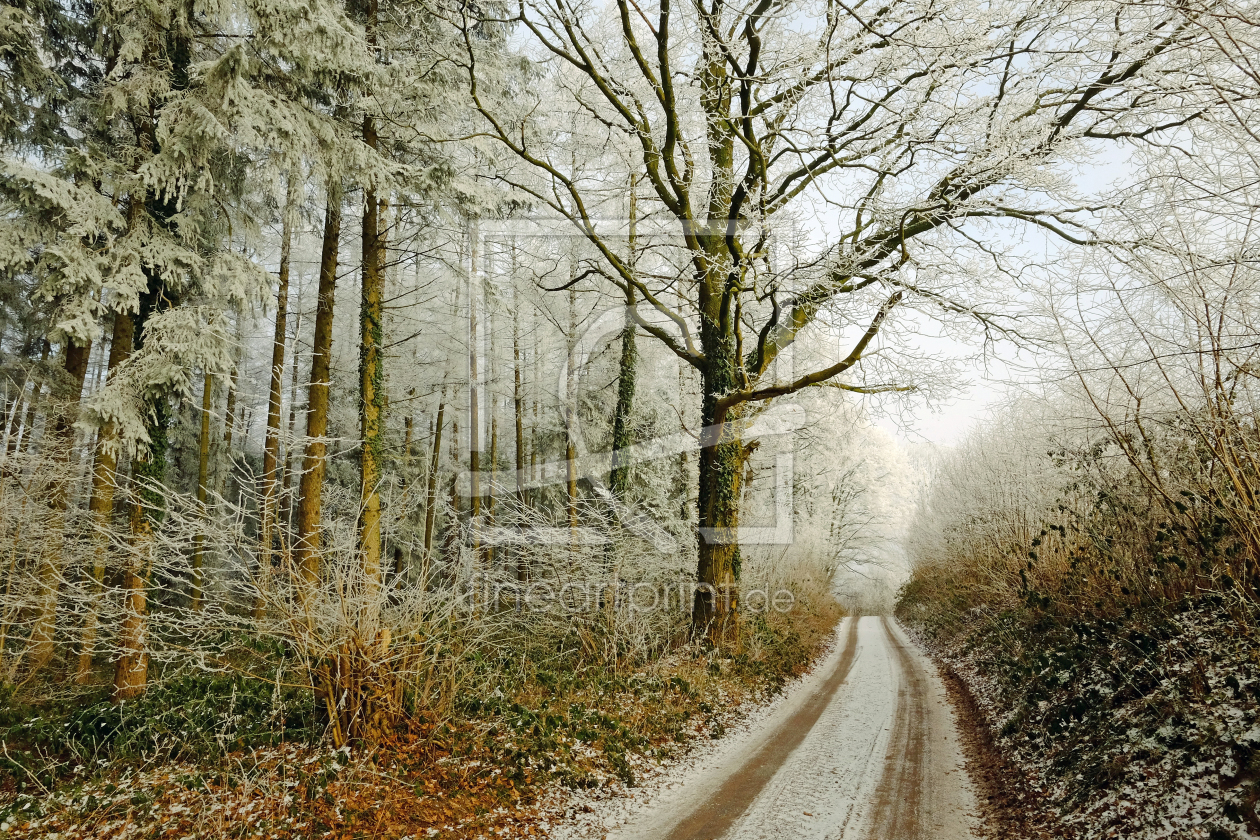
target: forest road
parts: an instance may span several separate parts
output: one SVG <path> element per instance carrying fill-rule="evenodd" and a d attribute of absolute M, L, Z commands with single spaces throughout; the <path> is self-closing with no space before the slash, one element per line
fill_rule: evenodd
<path fill-rule="evenodd" d="M 608 835 L 609 840 L 792 840 L 965 840 L 976 836 L 978 807 L 965 769 L 949 701 L 935 668 L 891 618 L 846 618 L 837 648 L 807 681 L 789 696 L 767 725 L 720 749 L 718 754 L 655 798 L 638 816 Z"/>

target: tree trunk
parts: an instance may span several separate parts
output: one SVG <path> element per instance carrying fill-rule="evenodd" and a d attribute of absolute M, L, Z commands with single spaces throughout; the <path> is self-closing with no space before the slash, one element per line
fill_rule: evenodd
<path fill-rule="evenodd" d="M 618 382 L 618 395 L 614 416 L 612 443 L 613 452 L 610 485 L 613 495 L 620 501 L 625 501 L 629 482 L 629 465 L 620 453 L 629 448 L 633 443 L 630 426 L 635 389 L 637 356 L 635 344 L 636 326 L 627 309 L 626 321 L 621 336 L 621 353 Z"/>
<path fill-rule="evenodd" d="M 698 511 L 700 531 L 697 590 L 692 615 L 694 631 L 705 633 L 712 642 L 720 644 L 731 639 L 738 610 L 737 586 L 741 561 L 738 540 L 740 490 L 746 456 L 742 443 L 734 431 L 737 411 L 723 411 L 719 404 L 719 397 L 737 389 L 737 350 L 730 330 L 708 318 L 702 320 L 701 337 L 707 361 L 702 372 L 702 428 L 706 430 L 700 453 Z"/>
<path fill-rule="evenodd" d="M 324 437 L 327 431 L 333 316 L 341 220 L 341 187 L 335 184 L 329 184 L 321 254 L 317 306 L 312 345 L 312 361 L 308 390 L 306 424 L 306 443 L 299 486 L 298 518 L 294 552 L 295 564 L 302 574 L 304 600 L 320 577 L 320 542 L 321 494 L 327 447 Z"/>
<path fill-rule="evenodd" d="M 404 418 L 404 438 L 402 450 L 403 496 L 410 498 L 410 492 L 415 478 L 412 473 L 414 424 L 414 416 L 411 409 L 415 394 L 415 387 L 408 390 L 408 411 Z M 411 549 L 404 550 L 401 539 L 396 539 L 394 547 L 394 561 L 393 578 L 397 585 L 403 586 Z M 408 522 L 414 522 L 414 513 L 408 513 Z"/>
<path fill-rule="evenodd" d="M 566 511 L 571 537 L 571 549 L 576 550 L 576 536 L 578 525 L 578 490 L 577 453 L 575 444 L 571 434 L 566 433 Z"/>
<path fill-rule="evenodd" d="M 460 450 L 458 420 L 453 418 L 451 425 L 452 426 L 450 451 L 452 464 L 452 473 L 449 491 L 449 503 L 452 514 L 448 519 L 443 537 L 442 557 L 449 570 L 453 573 L 459 571 L 452 563 L 458 558 L 459 544 L 459 529 L 460 501 L 457 476 L 460 468 L 459 456 Z"/>
<path fill-rule="evenodd" d="M 626 309 L 621 337 L 621 351 L 618 380 L 618 395 L 614 415 L 612 438 L 612 458 L 610 478 L 610 490 L 618 502 L 625 502 L 629 476 L 629 466 L 620 454 L 632 444 L 630 425 L 635 390 L 637 357 L 635 344 L 636 328 L 632 313 L 635 302 L 634 288 L 629 286 L 626 296 Z M 630 181 L 629 214 L 629 255 L 628 264 L 633 272 L 636 262 L 637 235 L 636 222 L 636 178 L 632 175 Z"/>
<path fill-rule="evenodd" d="M 525 475 L 524 410 L 524 399 L 522 385 L 522 379 L 518 308 L 513 306 L 513 388 L 515 439 L 514 453 L 515 469 L 515 488 L 517 501 L 523 508 L 526 504 Z M 517 575 L 518 581 L 526 581 L 528 574 L 524 552 L 518 550 Z"/>
<path fill-rule="evenodd" d="M 290 398 L 286 442 L 281 463 L 282 478 L 280 495 L 284 502 L 284 514 L 282 518 L 288 528 L 292 528 L 294 502 L 291 490 L 293 470 L 293 454 L 291 449 L 296 427 L 299 379 L 298 349 L 302 322 L 302 314 L 300 310 L 296 314 L 296 320 L 294 330 L 294 341 L 291 364 Z M 299 286 L 299 301 L 301 292 Z"/>
<path fill-rule="evenodd" d="M 566 465 L 566 508 L 570 534 L 570 553 L 576 552 L 576 535 L 578 524 L 577 502 L 578 498 L 577 451 L 573 433 L 578 407 L 576 403 L 577 381 L 575 366 L 575 350 L 577 341 L 576 298 L 574 290 L 569 288 L 568 327 L 566 339 L 568 356 L 565 415 Z M 573 277 L 577 273 L 574 267 L 570 272 Z"/>
<path fill-rule="evenodd" d="M 76 683 L 82 685 L 90 682 L 93 651 L 98 631 L 100 602 L 103 596 L 104 577 L 117 479 L 117 458 L 118 430 L 111 421 L 102 427 L 95 454 L 89 509 L 96 530 L 93 536 L 93 563 L 89 585 L 89 594 L 75 679 Z M 114 315 L 113 333 L 110 346 L 106 381 L 130 355 L 133 347 L 134 323 L 130 313 L 118 312 Z"/>
<path fill-rule="evenodd" d="M 24 427 L 24 417 L 27 428 L 33 419 L 35 402 L 42 386 L 41 380 L 28 369 L 10 414 L 5 457 L 4 472 L 5 476 L 13 474 L 13 461 L 19 449 L 21 435 Z M 50 351 L 49 341 L 43 340 L 41 350 L 41 364 L 45 362 Z M 24 414 L 23 408 L 28 398 L 29 410 Z M 26 398 L 27 386 L 31 386 L 31 396 Z"/>
<path fill-rule="evenodd" d="M 380 483 L 383 477 L 384 451 L 384 417 L 385 399 L 383 361 L 383 326 L 384 274 L 382 270 L 379 212 L 385 202 L 378 203 L 374 189 L 366 189 L 362 226 L 362 261 L 360 331 L 360 435 L 362 439 L 359 545 L 366 599 L 370 604 L 373 591 L 380 586 L 382 560 Z M 365 141 L 374 149 L 376 141 L 372 117 L 367 117 L 364 124 Z"/>
<path fill-rule="evenodd" d="M 404 438 L 402 452 L 404 468 L 410 467 L 413 451 L 414 416 L 409 410 L 407 414 L 404 418 Z M 415 394 L 415 388 L 410 388 L 408 394 L 408 398 L 414 398 Z"/>
<path fill-rule="evenodd" d="M 233 470 L 232 450 L 235 425 L 235 414 L 237 398 L 240 362 L 239 357 L 233 366 L 229 379 L 226 400 L 223 439 L 223 447 L 222 472 L 216 476 L 216 483 L 218 492 L 228 498 L 228 481 Z M 240 330 L 240 315 L 238 311 L 238 339 Z M 240 351 L 239 342 L 234 355 L 238 355 Z"/>
<path fill-rule="evenodd" d="M 498 430 L 496 406 L 496 399 L 491 386 L 496 380 L 495 352 L 493 322 L 490 306 L 490 297 L 487 290 L 485 297 L 487 303 L 484 327 L 487 338 L 488 350 L 486 364 L 487 381 L 486 394 L 486 410 L 489 416 L 490 438 L 489 444 L 486 495 L 485 523 L 487 527 L 493 525 L 495 508 L 495 479 L 498 468 Z M 484 552 L 487 568 L 493 568 L 495 561 L 495 548 L 492 542 L 485 546 Z"/>
<path fill-rule="evenodd" d="M 437 491 L 440 461 L 441 444 L 446 404 L 446 387 L 444 383 L 441 391 L 436 415 L 426 492 L 426 505 L 424 535 L 423 539 L 424 561 L 427 565 L 431 556 L 433 541 L 437 500 L 438 496 Z"/>
<path fill-rule="evenodd" d="M 469 464 L 470 486 L 470 514 L 474 556 L 479 555 L 480 547 L 477 533 L 480 526 L 479 521 L 481 510 L 480 459 L 480 390 L 478 356 L 478 328 L 477 297 L 475 293 L 477 274 L 477 231 L 471 219 L 468 224 L 469 255 L 468 302 L 469 345 L 468 349 L 469 371 Z"/>
<path fill-rule="evenodd" d="M 235 413 L 237 397 L 237 389 L 239 369 L 235 366 L 230 376 L 225 408 L 224 444 L 225 452 L 230 456 L 232 447 L 235 421 Z"/>
<path fill-rule="evenodd" d="M 12 463 L 13 459 L 18 453 L 23 440 L 29 445 L 33 437 L 33 428 L 44 383 L 41 377 L 36 375 L 27 377 L 31 384 L 31 391 L 24 418 L 20 410 L 15 417 L 16 427 L 10 437 L 6 459 L 6 474 L 12 474 L 13 467 Z M 45 363 L 50 353 L 51 343 L 45 338 L 41 347 L 40 366 Z M 23 418 L 18 422 L 19 417 Z"/>
<path fill-rule="evenodd" d="M 512 344 L 513 358 L 513 385 L 515 448 L 515 488 L 518 501 L 522 506 L 526 503 L 525 480 L 524 400 L 520 338 L 519 303 L 514 299 Z M 515 249 L 513 249 L 513 279 L 515 279 Z"/>
<path fill-rule="evenodd" d="M 204 375 L 203 395 L 200 434 L 197 490 L 198 516 L 204 521 L 207 515 L 206 505 L 208 494 L 211 425 L 210 420 L 213 409 L 213 398 L 214 376 L 208 372 Z M 195 612 L 200 611 L 203 603 L 203 565 L 205 534 L 203 525 L 199 525 L 198 530 L 194 538 L 194 549 L 191 567 L 192 574 L 190 607 Z"/>
<path fill-rule="evenodd" d="M 269 386 L 268 410 L 263 463 L 264 486 L 260 533 L 259 574 L 259 595 L 255 603 L 255 618 L 261 618 L 264 604 L 263 594 L 273 563 L 273 544 L 279 499 L 279 468 L 280 434 L 287 325 L 293 214 L 297 200 L 297 183 L 293 173 L 289 173 L 286 206 L 283 212 L 281 246 Z"/>
<path fill-rule="evenodd" d="M 515 488 L 518 501 L 523 504 L 526 502 L 525 479 L 524 401 L 522 386 L 522 377 L 519 338 L 514 318 L 513 350 L 514 366 L 514 390 L 515 460 Z"/>
<path fill-rule="evenodd" d="M 54 407 L 55 419 L 50 414 L 51 428 L 49 436 L 51 455 L 59 462 L 49 489 L 49 536 L 41 550 L 37 578 L 39 595 L 36 615 L 33 623 L 26 656 L 27 679 L 42 670 L 55 654 L 55 631 L 57 608 L 63 571 L 63 555 L 64 531 L 69 492 L 69 472 L 74 440 L 74 422 L 86 377 L 92 342 L 81 344 L 67 340 L 64 367 L 72 384 L 66 404 Z"/>
<path fill-rule="evenodd" d="M 169 409 L 165 399 L 159 398 L 153 405 L 148 430 L 150 439 L 149 452 L 132 460 L 132 490 L 134 497 L 131 514 L 131 544 L 125 558 L 123 616 L 119 632 L 120 655 L 116 663 L 113 694 L 115 701 L 122 701 L 142 694 L 147 684 L 147 588 L 154 546 L 154 531 L 162 510 L 160 486 L 165 474 Z M 142 334 L 143 324 L 136 331 Z"/>
<path fill-rule="evenodd" d="M 123 616 L 118 639 L 120 654 L 116 662 L 113 695 L 116 702 L 139 696 L 147 685 L 147 588 L 154 546 L 154 532 L 163 508 L 162 483 L 165 477 L 170 405 L 163 395 L 149 400 L 147 424 L 148 451 L 132 459 L 131 476 L 132 507 L 131 514 L 131 543 L 125 558 Z M 158 276 L 150 274 L 148 288 L 140 297 L 139 308 L 134 320 L 133 344 L 136 351 L 143 349 L 148 316 L 175 302 Z"/>

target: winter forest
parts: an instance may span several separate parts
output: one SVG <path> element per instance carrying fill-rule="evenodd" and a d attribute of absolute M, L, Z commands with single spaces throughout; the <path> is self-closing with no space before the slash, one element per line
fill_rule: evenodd
<path fill-rule="evenodd" d="M 966 747 L 968 765 L 1007 768 L 971 837 L 1248 837 L 1260 836 L 1260 427 L 1260 238 L 1260 9 L 1242 0 L 856 0 L 4 0 L 0 35 L 0 837 L 602 837 L 588 817 L 774 705 L 872 626 L 913 643 L 989 753 Z M 952 438 L 925 439 L 916 424 L 973 393 L 978 380 L 997 395 Z M 861 835 L 890 840 L 932 835 L 884 828 Z"/>

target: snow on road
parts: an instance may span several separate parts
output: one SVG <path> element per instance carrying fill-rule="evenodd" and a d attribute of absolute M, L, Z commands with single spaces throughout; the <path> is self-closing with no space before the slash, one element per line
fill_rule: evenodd
<path fill-rule="evenodd" d="M 798 684 L 766 717 L 740 735 L 636 797 L 636 809 L 593 828 L 611 840 L 899 840 L 966 840 L 975 836 L 977 806 L 967 777 L 945 690 L 933 667 L 891 619 L 865 617 L 845 620 L 835 649 L 810 677 Z"/>

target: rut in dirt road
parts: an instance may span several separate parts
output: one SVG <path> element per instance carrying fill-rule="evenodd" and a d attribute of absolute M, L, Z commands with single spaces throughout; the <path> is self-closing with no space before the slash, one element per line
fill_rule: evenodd
<path fill-rule="evenodd" d="M 822 664 L 818 678 L 789 700 L 775 724 L 746 743 L 726 745 L 721 760 L 695 778 L 688 778 L 611 837 L 680 840 L 805 840 L 966 840 L 975 836 L 977 806 L 965 770 L 944 688 L 933 667 L 891 619 L 866 617 L 846 620 L 837 650 Z"/>

